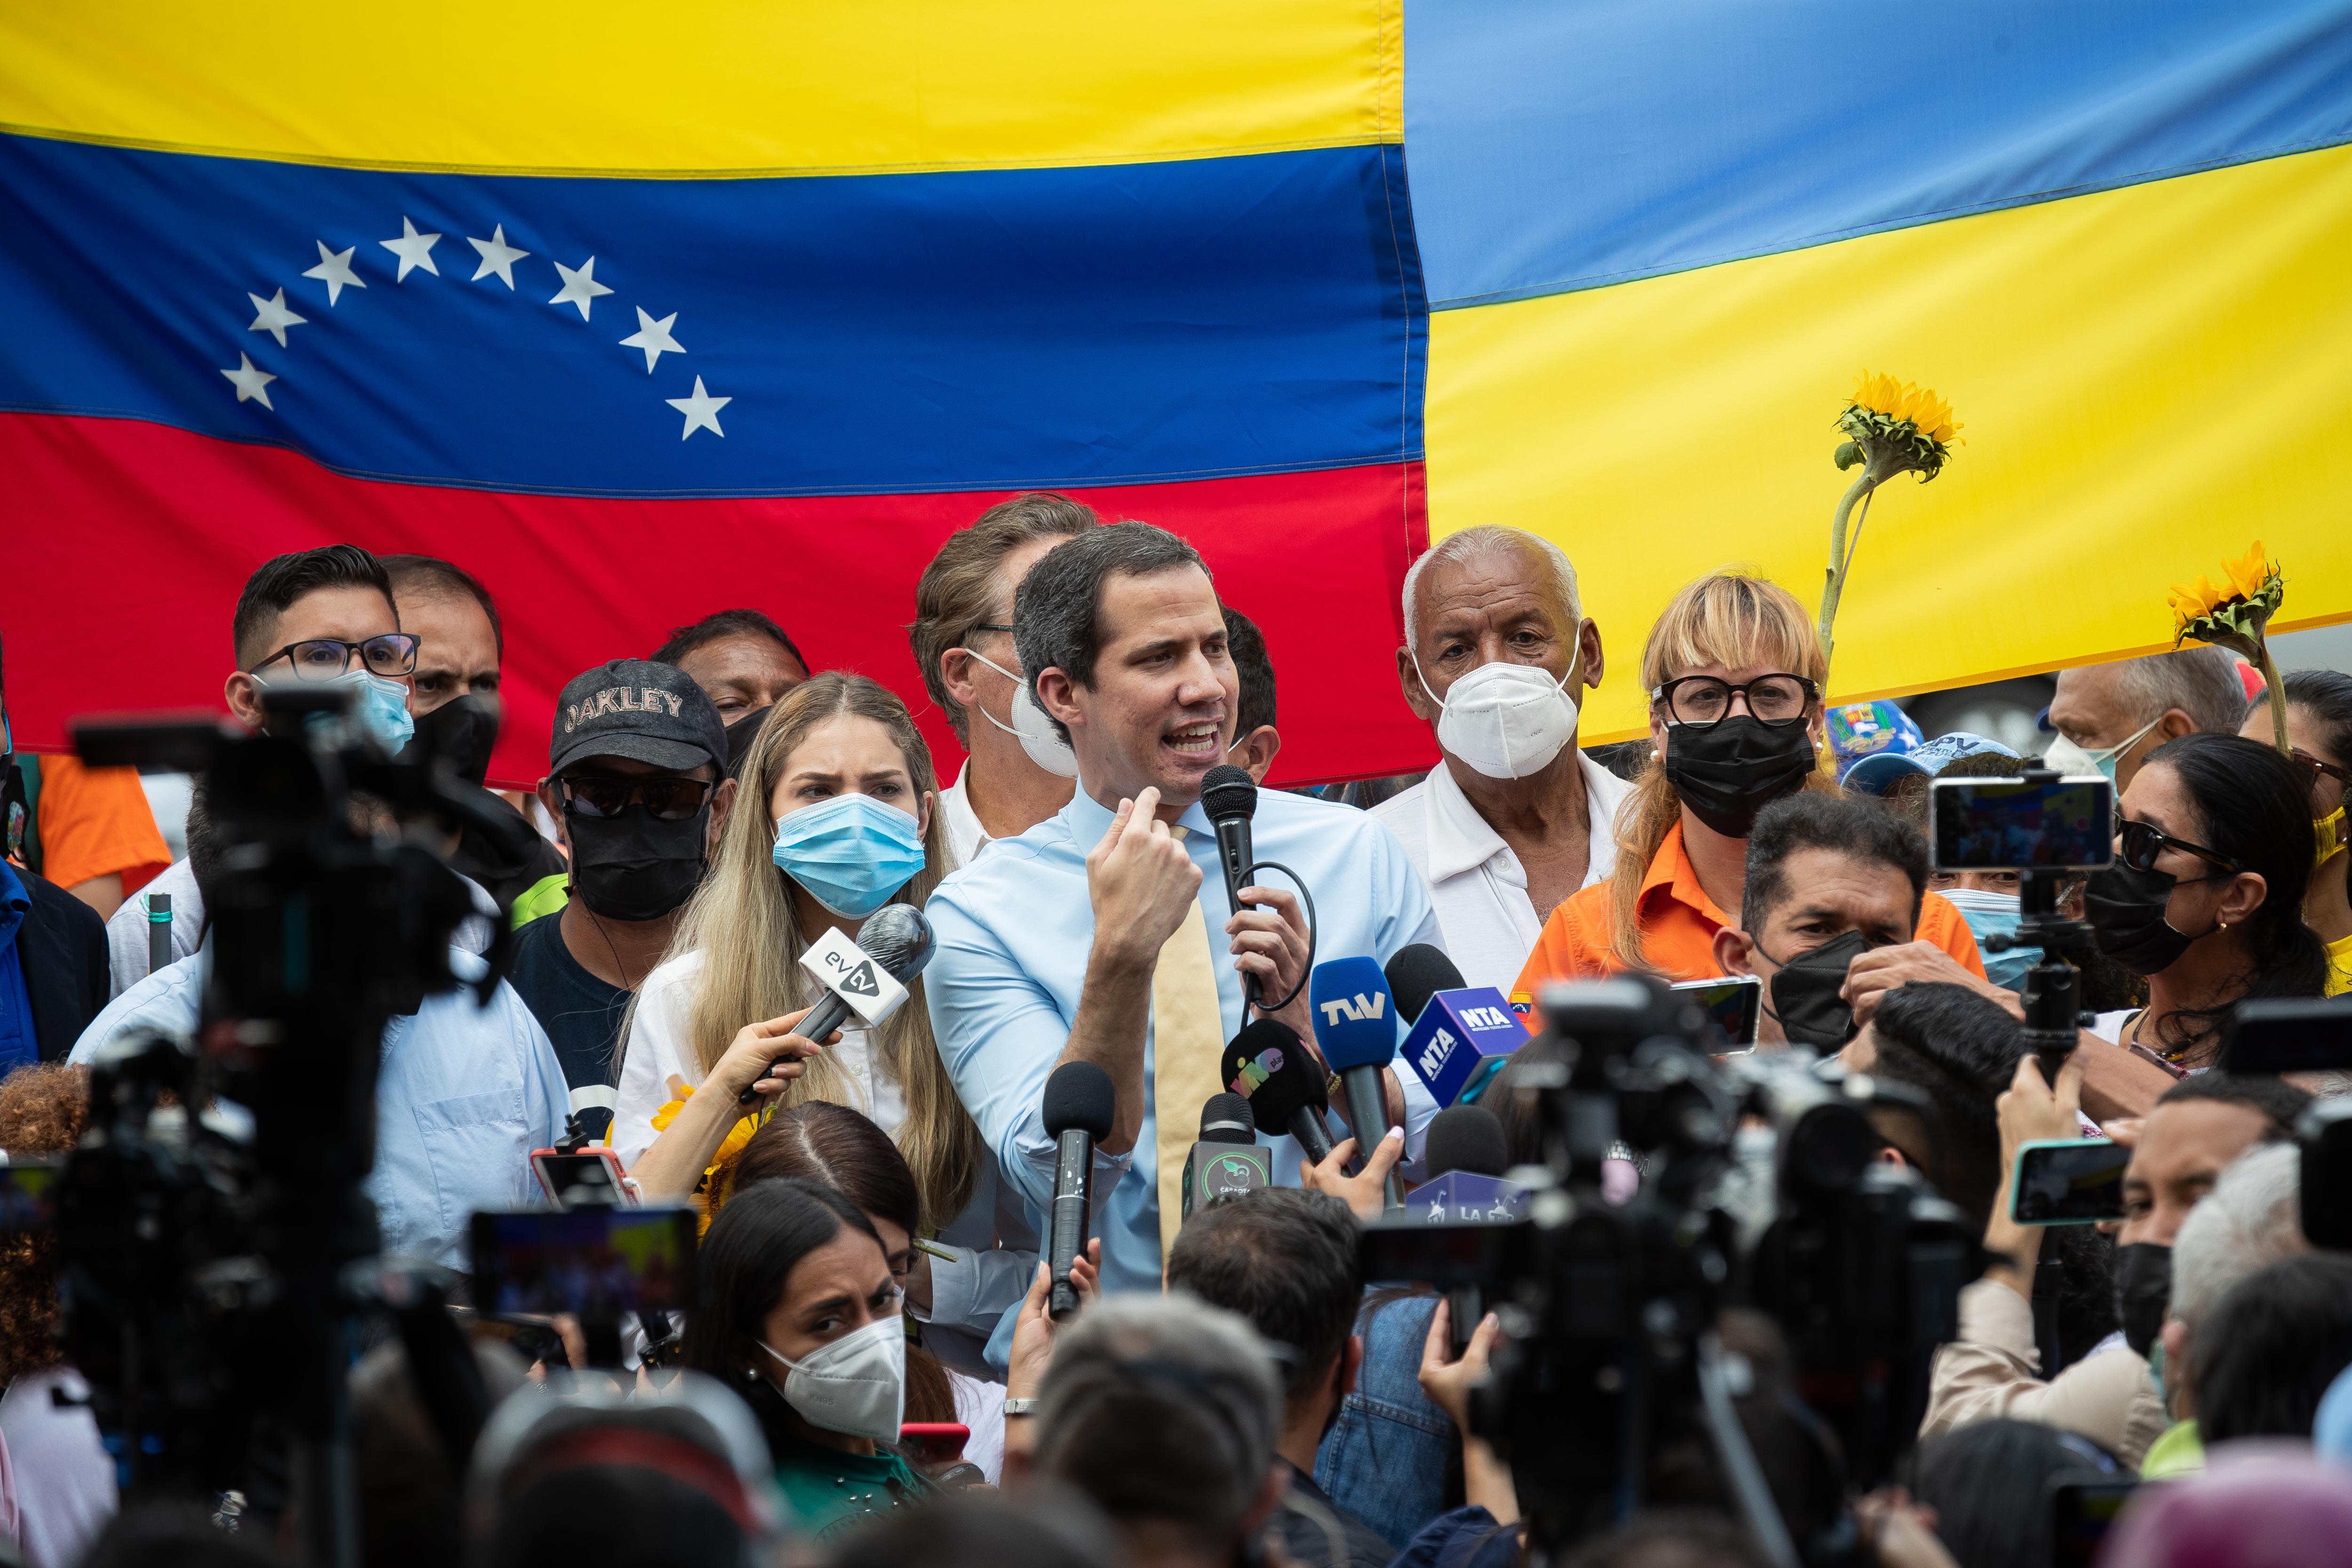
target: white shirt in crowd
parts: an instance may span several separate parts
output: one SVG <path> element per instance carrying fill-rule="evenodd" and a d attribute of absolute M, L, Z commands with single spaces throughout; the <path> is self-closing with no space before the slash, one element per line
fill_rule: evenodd
<path fill-rule="evenodd" d="M 0 1399 L 0 1435 L 12 1466 L 16 1508 L 15 1538 L 27 1568 L 70 1568 L 118 1510 L 114 1461 L 105 1449 L 88 1403 L 88 1385 L 71 1367 L 61 1365 L 16 1376 Z M 53 1401 L 52 1393 L 61 1390 L 72 1403 L 60 1406 Z"/>
<path fill-rule="evenodd" d="M 1370 814 L 1391 829 L 1430 885 L 1445 949 L 1470 986 L 1489 986 L 1508 996 L 1541 933 L 1543 919 L 1529 900 L 1526 874 L 1514 851 L 1477 812 L 1442 762 L 1420 782 L 1371 809 Z M 1620 806 L 1633 787 L 1580 752 L 1576 754 L 1585 786 L 1591 835 L 1586 887 L 1608 878 L 1617 858 L 1612 826 Z"/>
<path fill-rule="evenodd" d="M 969 865 L 991 839 L 970 804 L 965 783 L 971 763 L 967 757 L 954 782 L 939 792 L 938 802 L 955 866 Z"/>

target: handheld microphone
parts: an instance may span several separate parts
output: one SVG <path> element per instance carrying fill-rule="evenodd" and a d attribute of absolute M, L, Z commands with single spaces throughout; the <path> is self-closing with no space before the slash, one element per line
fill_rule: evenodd
<path fill-rule="evenodd" d="M 1425 1147 L 1426 1163 L 1436 1178 L 1414 1191 L 1411 1216 L 1423 1224 L 1506 1224 L 1518 1217 L 1525 1208 L 1526 1190 L 1500 1178 L 1508 1164 L 1507 1141 L 1498 1118 L 1481 1105 L 1458 1105 L 1440 1111 L 1428 1126 Z M 1456 1356 L 1465 1348 L 1485 1310 L 1482 1288 L 1473 1284 L 1449 1289 L 1450 1336 Z"/>
<path fill-rule="evenodd" d="M 1289 1026 L 1273 1018 L 1260 1018 L 1245 1025 L 1224 1049 L 1222 1072 L 1230 1090 L 1246 1099 L 1257 1126 L 1286 1129 L 1297 1142 L 1308 1163 L 1320 1164 L 1333 1148 L 1322 1119 L 1328 1103 L 1323 1074 L 1316 1068 L 1312 1055 Z"/>
<path fill-rule="evenodd" d="M 856 1014 L 868 1026 L 880 1023 L 908 999 L 905 985 L 920 973 L 934 953 L 935 939 L 925 915 L 911 905 L 892 903 L 869 915 L 854 943 L 832 928 L 803 952 L 800 963 L 826 991 L 793 1032 L 819 1044 Z M 758 1097 L 748 1088 L 739 1095 L 739 1105 L 751 1105 Z"/>
<path fill-rule="evenodd" d="M 1230 763 L 1220 763 L 1204 773 L 1200 801 L 1213 827 L 1222 870 L 1231 907 L 1237 912 L 1244 907 L 1239 895 L 1254 862 L 1251 826 L 1257 800 L 1257 786 L 1246 770 Z M 1249 1002 L 1258 1003 L 1263 996 L 1255 976 L 1244 976 Z"/>
<path fill-rule="evenodd" d="M 1255 1121 L 1247 1099 L 1239 1093 L 1224 1092 L 1211 1097 L 1202 1109 L 1200 1136 L 1187 1159 L 1182 1189 L 1182 1218 L 1221 1197 L 1263 1189 L 1274 1184 L 1270 1151 L 1255 1143 Z"/>
<path fill-rule="evenodd" d="M 1531 1037 L 1499 992 L 1488 987 L 1467 987 L 1457 967 L 1444 952 L 1431 944 L 1416 943 L 1402 949 L 1388 962 L 1384 975 L 1398 1002 L 1398 1017 L 1412 1020 L 1400 1054 L 1406 1068 L 1420 1079 L 1441 1107 L 1474 1103 L 1513 1052 Z"/>
<path fill-rule="evenodd" d="M 1076 1313 L 1079 1300 L 1070 1279 L 1071 1266 L 1086 1248 L 1090 1223 L 1090 1180 L 1094 1144 L 1110 1131 L 1116 1109 L 1116 1091 L 1106 1071 L 1092 1062 L 1068 1061 L 1054 1070 L 1046 1084 L 1041 1107 L 1045 1129 L 1057 1142 L 1055 1190 L 1050 1222 L 1048 1258 L 1051 1276 L 1050 1315 L 1058 1322 Z"/>
<path fill-rule="evenodd" d="M 1360 1158 L 1367 1159 L 1389 1127 L 1381 1071 L 1395 1057 L 1397 1039 L 1396 1015 L 1390 989 L 1378 963 L 1367 956 L 1325 962 L 1312 970 L 1310 995 L 1318 1039 L 1327 1062 L 1340 1075 Z M 1392 1169 L 1384 1184 L 1385 1207 L 1394 1209 L 1402 1204 L 1400 1184 Z"/>

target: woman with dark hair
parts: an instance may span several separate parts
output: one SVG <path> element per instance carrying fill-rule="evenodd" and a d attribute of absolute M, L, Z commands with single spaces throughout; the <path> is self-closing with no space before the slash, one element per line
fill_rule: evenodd
<path fill-rule="evenodd" d="M 718 1205 L 724 1207 L 726 1192 L 776 1179 L 800 1179 L 825 1185 L 851 1200 L 873 1225 L 894 1278 L 902 1289 L 908 1317 L 927 1321 L 933 1304 L 933 1250 L 919 1239 L 920 1195 L 914 1175 L 896 1144 L 872 1121 L 848 1108 L 824 1101 L 808 1101 L 780 1111 L 753 1135 L 723 1175 Z M 999 1481 L 1003 1459 L 1004 1385 L 953 1373 L 917 1342 L 907 1348 L 907 1421 L 930 1423 L 961 1422 L 971 1431 L 963 1456 L 978 1466 L 991 1485 Z"/>
<path fill-rule="evenodd" d="M 1909 1458 L 1907 1485 L 1912 1497 L 1935 1511 L 1937 1535 L 1959 1568 L 2006 1568 L 2051 1561 L 2050 1512 L 2042 1500 L 2050 1482 L 2127 1480 L 2133 1474 L 2091 1438 L 2037 1422 L 1994 1418 L 1971 1424 L 1923 1442 Z"/>
<path fill-rule="evenodd" d="M 2270 1264 L 2238 1282 L 2189 1338 L 2186 1384 L 2191 1390 L 2199 1439 L 2208 1447 L 2235 1438 L 2275 1436 L 2306 1441 L 2312 1434 L 2319 1403 L 2335 1379 L 2352 1363 L 2352 1257 L 2316 1251 Z"/>
<path fill-rule="evenodd" d="M 2178 1075 L 2221 1065 L 2221 1028 L 2236 1002 L 2250 998 L 2319 996 L 2330 973 L 2324 945 L 2302 917 L 2313 858 L 2309 773 L 2274 748 L 2236 736 L 2199 733 L 2175 739 L 2150 754 L 2123 795 L 2115 863 L 2092 874 L 2085 891 L 2085 910 L 2100 951 L 2149 979 L 2149 1001 L 2144 1010 L 2100 1015 L 2091 1032 L 2150 1057 Z"/>
<path fill-rule="evenodd" d="M 2336 996 L 2352 988 L 2352 827 L 2347 827 L 2347 786 L 2352 784 L 2352 675 L 2322 668 L 2290 671 L 2281 679 L 2287 707 L 2287 731 L 2294 760 L 2309 777 L 2309 810 L 2314 828 L 2314 869 L 2302 903 L 2304 920 L 2322 940 L 2331 965 L 2326 994 Z M 2267 704 L 2256 704 L 2240 732 L 2248 739 L 2269 744 L 2274 733 Z"/>
<path fill-rule="evenodd" d="M 937 1491 L 893 1450 L 904 1415 L 906 1339 L 900 1319 L 900 1296 L 875 1226 L 849 1199 L 827 1186 L 802 1180 L 771 1180 L 737 1188 L 704 1237 L 698 1260 L 697 1301 L 681 1344 L 683 1364 L 722 1380 L 741 1394 L 762 1425 L 776 1468 L 776 1478 L 803 1532 L 823 1539 Z"/>

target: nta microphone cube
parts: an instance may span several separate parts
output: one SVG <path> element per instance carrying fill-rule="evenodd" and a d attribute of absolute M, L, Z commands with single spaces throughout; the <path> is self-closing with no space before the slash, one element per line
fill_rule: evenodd
<path fill-rule="evenodd" d="M 1513 1053 L 1531 1037 L 1499 992 L 1488 986 L 1435 992 L 1398 1053 L 1402 1065 L 1422 1080 L 1440 1107 L 1474 1102 Z"/>

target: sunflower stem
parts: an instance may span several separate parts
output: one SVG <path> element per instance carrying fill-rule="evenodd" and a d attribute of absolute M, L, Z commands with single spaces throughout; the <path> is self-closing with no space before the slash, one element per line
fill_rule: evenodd
<path fill-rule="evenodd" d="M 1833 649 L 1832 628 L 1852 554 L 1848 543 L 1849 519 L 1856 503 L 1868 498 L 1879 481 L 1873 470 L 1875 465 L 1867 465 L 1843 498 L 1834 515 L 1830 559 L 1819 616 L 1819 635 L 1826 665 Z"/>
<path fill-rule="evenodd" d="M 2264 678 L 2275 742 L 2282 754 L 2292 755 L 2292 749 L 2287 726 L 2287 706 L 2281 679 L 2267 647 L 2266 639 L 2257 637 L 2258 669 Z"/>

